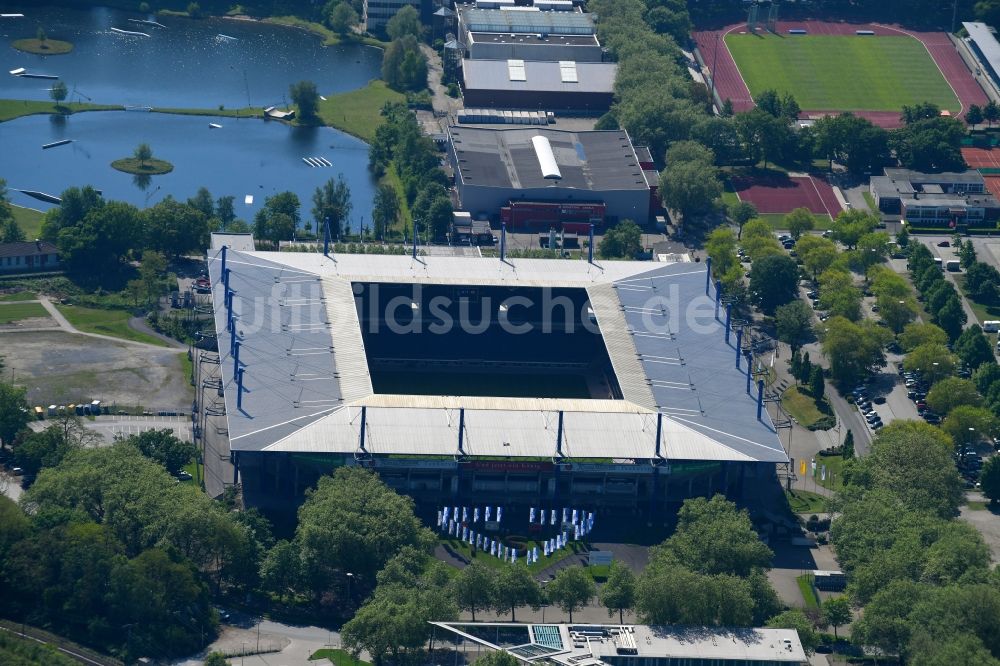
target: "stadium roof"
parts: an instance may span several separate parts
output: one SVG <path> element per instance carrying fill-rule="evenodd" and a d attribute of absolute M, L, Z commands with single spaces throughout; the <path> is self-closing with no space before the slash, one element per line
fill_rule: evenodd
<path fill-rule="evenodd" d="M 1000 71 L 1000 45 L 992 31 L 987 24 L 979 22 L 963 22 L 962 25 L 966 30 L 970 37 L 991 66 L 997 71 Z"/>
<path fill-rule="evenodd" d="M 431 622 L 437 626 L 491 649 L 506 651 L 525 663 L 550 661 L 566 666 L 599 666 L 603 664 L 639 663 L 642 658 L 689 660 L 693 663 L 776 663 L 803 664 L 808 662 L 796 630 L 789 629 L 697 627 L 692 626 L 594 625 Z"/>
<path fill-rule="evenodd" d="M 316 253 L 226 251 L 243 379 L 242 406 L 238 408 L 235 366 L 225 308 L 221 252 L 210 253 L 209 261 L 231 446 L 234 450 L 527 457 L 667 459 L 784 462 L 788 460 L 765 409 L 762 420 L 756 419 L 756 390 L 747 394 L 745 374 L 736 369 L 735 335 L 726 343 L 721 322 L 714 319 L 714 301 L 705 296 L 706 274 L 703 265 L 616 261 L 591 264 L 586 261 L 425 256 L 331 255 Z M 353 282 L 531 287 L 573 287 L 586 289 L 624 400 L 538 399 L 374 394 L 352 286 Z M 557 424 L 561 413 L 564 418 L 562 444 L 557 451 Z M 463 450 L 458 450 L 459 418 L 464 409 Z M 365 420 L 365 449 L 360 447 L 362 412 Z M 659 418 L 661 435 L 659 446 L 655 440 Z"/>
<path fill-rule="evenodd" d="M 617 130 L 576 132 L 543 128 L 496 129 L 449 126 L 450 143 L 457 156 L 458 176 L 465 185 L 527 189 L 548 187 L 602 192 L 610 190 L 649 190 L 637 157 L 626 130 Z M 557 181 L 544 178 L 531 142 L 534 136 L 543 136 L 549 140 L 562 177 Z"/>
<path fill-rule="evenodd" d="M 466 8 L 458 11 L 467 29 L 474 32 L 554 34 L 579 35 L 596 34 L 596 29 L 592 15 L 579 12 L 531 11 L 512 11 L 500 9 L 486 9 Z"/>
<path fill-rule="evenodd" d="M 539 91 L 569 93 L 612 93 L 618 64 L 599 62 L 549 62 L 545 61 L 465 59 L 462 64 L 465 87 L 469 90 L 505 90 L 531 92 Z M 512 77 L 511 62 L 520 64 L 520 76 Z"/>

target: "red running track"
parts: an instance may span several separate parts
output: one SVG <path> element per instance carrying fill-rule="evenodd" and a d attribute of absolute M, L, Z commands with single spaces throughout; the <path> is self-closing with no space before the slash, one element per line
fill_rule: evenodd
<path fill-rule="evenodd" d="M 806 20 L 802 21 L 778 21 L 777 28 L 779 34 L 787 34 L 788 29 L 805 29 L 809 34 L 832 35 L 854 35 L 856 30 L 872 30 L 876 36 L 908 35 L 922 42 L 955 92 L 963 108 L 960 116 L 972 104 L 984 104 L 989 101 L 946 33 L 909 31 L 895 26 Z M 745 24 L 736 24 L 720 30 L 697 32 L 693 35 L 706 66 L 712 71 L 716 36 L 720 36 L 716 69 L 716 88 L 722 100 L 730 99 L 736 112 L 748 111 L 755 106 L 749 91 L 724 41 L 724 35 L 733 32 L 745 31 Z M 889 129 L 900 127 L 902 123 L 898 111 L 859 111 L 854 114 L 866 118 L 877 125 Z M 803 115 L 813 117 L 839 112 L 819 109 L 806 109 Z"/>
<path fill-rule="evenodd" d="M 775 213 L 784 214 L 801 207 L 808 208 L 813 214 L 824 214 L 835 217 L 842 209 L 830 185 L 824 180 L 808 176 L 787 176 L 783 174 L 777 174 L 766 177 L 737 176 L 731 179 L 734 188 L 741 200 L 749 201 L 762 213 Z"/>

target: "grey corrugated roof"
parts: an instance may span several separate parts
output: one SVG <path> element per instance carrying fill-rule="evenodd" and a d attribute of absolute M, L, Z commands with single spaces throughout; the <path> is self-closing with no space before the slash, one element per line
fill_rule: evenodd
<path fill-rule="evenodd" d="M 884 171 L 885 175 L 893 180 L 919 184 L 929 183 L 942 184 L 967 183 L 985 183 L 979 171 L 972 169 L 962 172 L 927 173 L 901 168 L 892 168 L 886 167 Z"/>
<path fill-rule="evenodd" d="M 962 25 L 994 70 L 1000 72 L 1000 45 L 987 24 L 979 22 L 963 22 Z"/>
<path fill-rule="evenodd" d="M 561 81 L 560 62 L 524 61 L 525 81 L 510 81 L 508 60 L 474 60 L 464 59 L 463 64 L 463 74 L 466 88 L 470 90 L 506 90 L 530 92 L 540 91 L 572 93 L 612 93 L 617 69 L 616 63 L 592 62 L 576 62 L 578 81 L 574 83 Z"/>
<path fill-rule="evenodd" d="M 466 184 L 525 189 L 536 188 L 571 189 L 597 191 L 620 190 L 647 190 L 648 188 L 626 130 L 617 130 L 576 132 L 538 127 L 519 129 L 498 129 L 449 126 L 452 147 L 458 158 L 459 175 Z M 531 141 L 534 136 L 544 136 L 549 140 L 562 176 L 561 180 L 548 180 L 543 178 Z"/>
<path fill-rule="evenodd" d="M 51 243 L 46 241 L 29 241 L 25 242 L 5 243 L 0 244 L 0 257 L 22 257 L 46 255 L 58 253 L 57 247 Z"/>
<path fill-rule="evenodd" d="M 361 407 L 367 410 L 366 449 L 369 453 L 456 454 L 459 410 L 465 408 L 465 455 L 524 457 L 555 456 L 557 414 L 564 412 L 563 456 L 581 458 L 654 458 L 657 411 L 663 412 L 660 455 L 668 459 L 725 460 L 778 462 L 787 460 L 769 420 L 756 421 L 755 398 L 745 394 L 743 377 L 735 368 L 735 349 L 723 341 L 721 325 L 712 319 L 711 300 L 704 295 L 705 268 L 695 264 L 664 265 L 642 262 L 600 262 L 521 259 L 505 262 L 490 258 L 341 255 L 228 251 L 227 263 L 241 343 L 240 364 L 245 368 L 243 410 L 238 410 L 229 335 L 226 331 L 220 254 L 209 256 L 231 446 L 236 450 L 354 452 L 359 444 Z M 625 401 L 373 395 L 351 286 L 351 281 L 524 286 L 572 286 L 588 289 L 625 397 Z"/>

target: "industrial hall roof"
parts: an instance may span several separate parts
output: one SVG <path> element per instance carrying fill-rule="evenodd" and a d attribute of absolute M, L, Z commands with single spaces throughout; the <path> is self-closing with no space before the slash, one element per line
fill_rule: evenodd
<path fill-rule="evenodd" d="M 726 338 L 713 291 L 708 297 L 706 268 L 699 264 L 662 264 L 650 262 L 482 258 L 224 251 L 210 251 L 209 261 L 230 441 L 234 450 L 328 453 L 543 457 L 786 462 L 787 458 L 765 409 L 758 421 L 756 387 L 748 391 L 745 357 L 737 361 L 736 335 Z M 585 289 L 622 393 L 622 400 L 515 398 L 374 394 L 353 289 L 354 282 L 522 287 L 567 287 Z M 230 311 L 238 345 L 229 330 Z M 228 282 L 232 306 L 225 305 Z"/>
<path fill-rule="evenodd" d="M 465 88 L 471 90 L 503 90 L 531 92 L 541 91 L 571 93 L 613 93 L 617 64 L 601 62 L 550 61 L 466 59 L 462 63 Z"/>
<path fill-rule="evenodd" d="M 538 128 L 512 129 L 494 129 L 450 126 L 448 130 L 451 147 L 456 156 L 457 176 L 463 184 L 518 189 L 542 188 L 547 187 L 601 192 L 611 190 L 649 190 L 629 135 L 625 130 L 573 131 Z M 559 180 L 546 179 L 539 167 L 539 159 L 532 140 L 538 136 L 547 138 L 561 175 Z"/>

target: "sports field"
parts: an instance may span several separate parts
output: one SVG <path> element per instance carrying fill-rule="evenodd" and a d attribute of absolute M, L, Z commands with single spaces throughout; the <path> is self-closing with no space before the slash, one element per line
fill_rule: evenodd
<path fill-rule="evenodd" d="M 904 36 L 772 35 L 759 36 L 732 33 L 725 36 L 725 41 L 753 97 L 768 89 L 774 89 L 782 94 L 791 92 L 803 110 L 854 111 L 900 111 L 902 106 L 927 101 L 958 114 L 962 106 L 924 46 L 919 40 Z"/>

